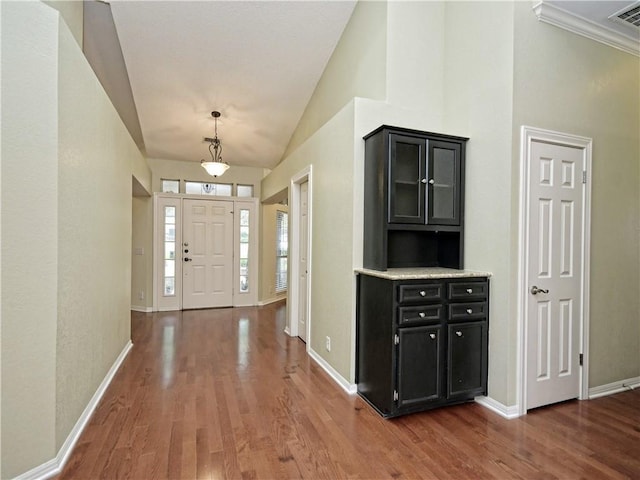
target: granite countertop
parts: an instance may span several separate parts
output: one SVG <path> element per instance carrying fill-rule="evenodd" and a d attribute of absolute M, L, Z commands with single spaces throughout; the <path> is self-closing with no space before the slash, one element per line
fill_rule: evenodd
<path fill-rule="evenodd" d="M 491 273 L 484 272 L 435 267 L 423 267 L 421 268 L 390 268 L 385 271 L 381 271 L 363 268 L 354 270 L 356 273 L 369 275 L 387 279 L 396 280 L 425 279 L 452 278 L 475 277 L 490 277 Z"/>

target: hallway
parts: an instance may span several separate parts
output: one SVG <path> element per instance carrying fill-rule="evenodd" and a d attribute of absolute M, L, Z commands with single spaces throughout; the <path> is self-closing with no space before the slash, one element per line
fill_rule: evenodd
<path fill-rule="evenodd" d="M 626 478 L 640 476 L 640 390 L 589 401 L 574 401 L 535 411 L 516 420 L 506 420 L 477 404 L 466 404 L 389 420 L 382 419 L 358 397 L 345 394 L 306 354 L 303 342 L 284 334 L 285 306 L 281 303 L 264 307 L 173 312 L 147 314 L 132 312 L 132 349 L 85 430 L 59 479 L 131 478 L 135 479 L 194 478 L 220 479 L 347 478 Z"/>

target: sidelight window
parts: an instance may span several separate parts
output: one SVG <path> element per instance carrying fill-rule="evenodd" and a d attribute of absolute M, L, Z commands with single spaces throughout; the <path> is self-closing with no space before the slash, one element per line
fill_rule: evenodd
<path fill-rule="evenodd" d="M 163 296 L 175 296 L 176 247 L 176 240 L 175 236 L 176 230 L 176 206 L 164 206 L 164 271 L 163 282 L 164 286 L 163 291 Z"/>
<path fill-rule="evenodd" d="M 240 272 L 239 279 L 240 283 L 239 287 L 241 293 L 245 293 L 249 291 L 249 249 L 250 227 L 250 211 L 247 209 L 240 209 L 240 254 L 239 258 L 240 266 Z"/>
<path fill-rule="evenodd" d="M 287 291 L 287 279 L 288 245 L 288 213 L 281 211 L 277 211 L 276 216 L 276 280 L 275 289 L 276 293 Z"/>

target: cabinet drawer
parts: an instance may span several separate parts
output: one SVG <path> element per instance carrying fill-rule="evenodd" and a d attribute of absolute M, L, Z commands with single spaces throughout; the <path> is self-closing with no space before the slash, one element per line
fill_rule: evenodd
<path fill-rule="evenodd" d="M 400 307 L 398 309 L 398 321 L 399 325 L 439 322 L 442 318 L 444 309 L 442 305 L 424 305 L 422 306 Z"/>
<path fill-rule="evenodd" d="M 449 304 L 449 320 L 455 321 L 456 320 L 468 320 L 485 318 L 487 314 L 487 302 L 474 302 L 472 303 Z"/>
<path fill-rule="evenodd" d="M 435 283 L 431 284 L 422 284 L 400 285 L 399 288 L 399 294 L 398 303 L 414 303 L 418 301 L 422 302 L 431 300 L 436 301 L 440 301 L 443 296 L 443 285 L 440 283 Z"/>
<path fill-rule="evenodd" d="M 448 300 L 459 300 L 463 301 L 465 300 L 486 299 L 488 283 L 486 282 L 467 282 L 463 283 L 450 283 L 448 287 Z"/>

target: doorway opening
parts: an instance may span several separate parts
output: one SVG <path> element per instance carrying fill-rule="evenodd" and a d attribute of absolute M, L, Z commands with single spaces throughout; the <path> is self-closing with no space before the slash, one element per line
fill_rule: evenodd
<path fill-rule="evenodd" d="M 290 240 L 289 273 L 289 292 L 288 299 L 289 303 L 287 329 L 290 336 L 297 336 L 307 344 L 307 352 L 311 343 L 311 313 L 312 254 L 312 167 L 309 166 L 291 178 L 289 191 L 290 195 Z"/>

